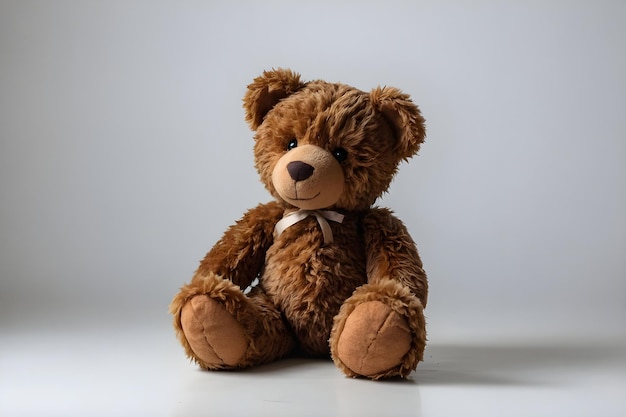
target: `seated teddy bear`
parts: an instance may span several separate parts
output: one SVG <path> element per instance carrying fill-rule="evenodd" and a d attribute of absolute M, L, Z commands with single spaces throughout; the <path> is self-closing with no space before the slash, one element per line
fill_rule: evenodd
<path fill-rule="evenodd" d="M 255 132 L 254 158 L 261 180 L 275 200 L 250 210 L 226 232 L 205 257 L 189 284 L 185 285 L 170 305 L 177 335 L 188 356 L 205 369 L 237 369 L 269 362 L 295 353 L 316 357 L 328 355 L 347 376 L 375 379 L 408 376 L 423 358 L 426 336 L 423 310 L 426 305 L 428 283 L 415 244 L 403 224 L 388 209 L 373 207 L 375 201 L 387 190 L 400 162 L 416 154 L 425 137 L 424 119 L 409 96 L 392 87 L 378 87 L 368 93 L 343 84 L 320 81 L 303 82 L 297 74 L 285 68 L 265 72 L 250 84 L 244 98 L 246 120 Z"/>

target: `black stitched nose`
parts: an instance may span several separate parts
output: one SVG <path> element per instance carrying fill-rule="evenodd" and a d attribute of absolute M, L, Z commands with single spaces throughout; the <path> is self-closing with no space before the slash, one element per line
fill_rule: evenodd
<path fill-rule="evenodd" d="M 308 164 L 301 161 L 293 161 L 287 164 L 287 169 L 292 179 L 296 181 L 301 181 L 306 179 L 310 177 L 313 173 L 314 167 Z"/>

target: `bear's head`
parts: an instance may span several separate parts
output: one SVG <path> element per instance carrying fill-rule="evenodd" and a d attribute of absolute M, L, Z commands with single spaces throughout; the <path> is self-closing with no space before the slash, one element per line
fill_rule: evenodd
<path fill-rule="evenodd" d="M 378 87 L 368 93 L 343 84 L 320 81 L 302 82 L 299 75 L 285 68 L 265 72 L 250 84 L 244 98 L 244 106 L 247 122 L 256 133 L 254 150 L 256 167 L 266 188 L 280 202 L 306 210 L 328 209 L 363 210 L 368 208 L 387 190 L 400 162 L 413 156 L 418 150 L 425 137 L 424 120 L 418 108 L 407 95 L 393 87 Z"/>

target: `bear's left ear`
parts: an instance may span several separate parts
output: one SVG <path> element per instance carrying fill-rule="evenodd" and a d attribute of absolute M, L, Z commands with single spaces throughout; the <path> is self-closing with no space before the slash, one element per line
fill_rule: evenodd
<path fill-rule="evenodd" d="M 245 117 L 252 130 L 256 130 L 261 124 L 266 114 L 282 99 L 294 93 L 306 85 L 301 81 L 299 74 L 287 69 L 278 68 L 270 71 L 266 71 L 260 76 L 254 79 L 248 88 L 243 100 L 243 106 L 245 110 Z"/>
<path fill-rule="evenodd" d="M 423 118 L 419 109 L 412 101 L 409 95 L 401 92 L 399 89 L 392 87 L 376 87 L 370 94 L 371 101 L 375 109 L 381 113 L 394 129 L 397 142 L 396 149 L 400 156 L 404 159 L 409 158 L 417 153 L 426 136 L 425 119 Z"/>

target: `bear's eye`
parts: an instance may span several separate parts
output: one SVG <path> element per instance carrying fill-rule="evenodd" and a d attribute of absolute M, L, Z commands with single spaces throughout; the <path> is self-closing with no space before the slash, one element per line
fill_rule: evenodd
<path fill-rule="evenodd" d="M 297 139 L 293 138 L 287 145 L 287 149 L 288 151 L 293 149 L 296 148 L 298 144 Z"/>
<path fill-rule="evenodd" d="M 348 155 L 347 151 L 343 148 L 336 148 L 333 152 L 332 151 L 333 155 L 337 160 L 337 161 L 341 162 L 345 161 Z"/>

